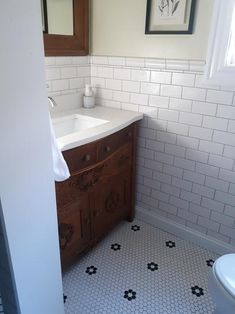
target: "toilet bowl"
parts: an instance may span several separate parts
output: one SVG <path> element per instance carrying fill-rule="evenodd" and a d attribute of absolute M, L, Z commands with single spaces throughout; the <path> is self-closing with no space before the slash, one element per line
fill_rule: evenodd
<path fill-rule="evenodd" d="M 213 300 L 216 306 L 216 309 L 214 313 L 229 314 L 235 314 L 235 254 L 227 254 L 218 258 L 215 262 L 213 266 L 212 271 L 209 278 L 209 290 L 211 294 Z"/>

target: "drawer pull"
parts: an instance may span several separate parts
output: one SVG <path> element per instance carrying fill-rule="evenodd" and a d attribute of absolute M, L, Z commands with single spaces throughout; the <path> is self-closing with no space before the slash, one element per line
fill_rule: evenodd
<path fill-rule="evenodd" d="M 87 162 L 91 160 L 91 155 L 90 154 L 86 154 L 83 159 L 83 160 Z"/>
<path fill-rule="evenodd" d="M 132 132 L 130 130 L 128 133 L 128 137 L 132 137 Z"/>
<path fill-rule="evenodd" d="M 106 146 L 105 148 L 105 152 L 107 152 L 107 153 L 111 151 L 111 150 L 110 146 Z"/>

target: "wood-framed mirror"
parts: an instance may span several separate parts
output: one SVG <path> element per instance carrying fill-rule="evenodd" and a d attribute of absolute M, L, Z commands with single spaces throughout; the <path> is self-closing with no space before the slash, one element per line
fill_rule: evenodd
<path fill-rule="evenodd" d="M 80 56 L 89 54 L 89 0 L 41 0 L 42 12 L 43 34 L 44 40 L 45 56 Z M 65 26 L 62 28 L 63 23 Z"/>

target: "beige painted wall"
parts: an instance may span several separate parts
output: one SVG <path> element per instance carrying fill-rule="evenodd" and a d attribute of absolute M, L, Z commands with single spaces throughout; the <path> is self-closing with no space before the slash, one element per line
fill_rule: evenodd
<path fill-rule="evenodd" d="M 195 30 L 193 35 L 144 35 L 145 26 L 146 4 L 147 0 L 92 0 L 91 21 L 91 54 L 96 55 L 128 56 L 137 57 L 175 58 L 178 59 L 206 59 L 206 54 L 208 37 L 214 0 L 196 0 L 198 1 L 195 19 Z"/>

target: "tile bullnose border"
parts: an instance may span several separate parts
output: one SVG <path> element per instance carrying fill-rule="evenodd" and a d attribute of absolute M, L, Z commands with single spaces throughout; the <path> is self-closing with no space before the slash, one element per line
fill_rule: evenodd
<path fill-rule="evenodd" d="M 185 71 L 195 73 L 202 73 L 204 70 L 206 64 L 205 60 L 191 60 L 175 59 L 153 58 L 147 57 L 137 58 L 133 57 L 113 56 L 102 56 L 90 55 L 90 62 L 92 65 L 107 66 L 119 66 L 133 68 L 149 68 L 161 70 L 172 71 Z"/>

